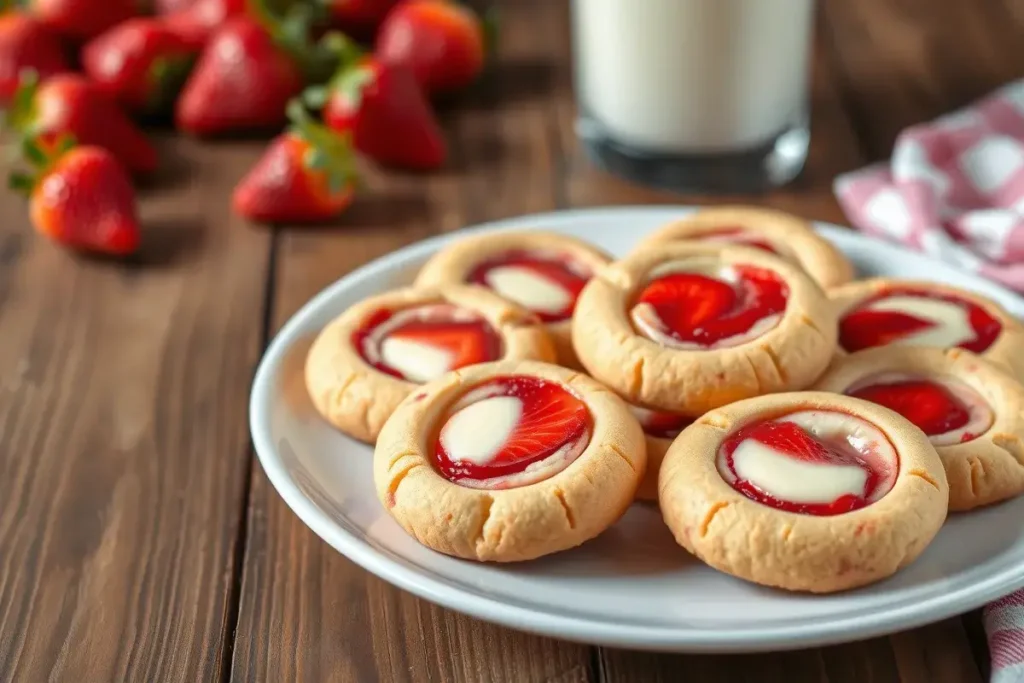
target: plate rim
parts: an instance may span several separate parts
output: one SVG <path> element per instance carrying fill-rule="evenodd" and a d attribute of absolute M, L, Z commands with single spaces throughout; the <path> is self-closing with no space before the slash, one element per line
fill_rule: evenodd
<path fill-rule="evenodd" d="M 811 623 L 766 627 L 743 627 L 705 633 L 700 627 L 629 625 L 571 616 L 506 603 L 500 599 L 482 595 L 395 554 L 391 550 L 374 547 L 365 537 L 347 530 L 302 491 L 277 454 L 268 419 L 259 420 L 272 401 L 274 374 L 306 319 L 354 281 L 374 276 L 380 269 L 395 269 L 395 258 L 407 263 L 463 235 L 514 229 L 557 229 L 558 225 L 610 214 L 662 213 L 667 218 L 693 212 L 697 207 L 682 205 L 631 205 L 538 212 L 481 223 L 415 241 L 355 268 L 319 291 L 290 316 L 266 346 L 253 378 L 248 409 L 250 433 L 257 458 L 272 485 L 295 515 L 326 543 L 366 571 L 418 597 L 482 620 L 523 631 L 575 642 L 646 650 L 703 653 L 745 652 L 805 648 L 863 639 L 917 627 L 969 611 L 1024 586 L 1024 566 L 987 577 L 985 581 L 922 600 L 881 610 L 870 616 L 824 617 Z M 826 221 L 810 220 L 820 232 L 855 235 L 865 240 L 882 242 L 893 249 L 924 258 L 928 257 Z M 1024 298 L 995 283 L 989 283 L 1024 307 Z"/>

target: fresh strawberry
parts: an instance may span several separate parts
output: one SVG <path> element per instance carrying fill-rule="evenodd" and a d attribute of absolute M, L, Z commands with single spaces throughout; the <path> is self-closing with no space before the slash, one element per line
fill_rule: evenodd
<path fill-rule="evenodd" d="M 457 90 L 468 86 L 482 73 L 485 62 L 486 25 L 469 7 L 447 0 L 408 0 L 396 6 L 385 18 L 379 29 L 376 41 L 376 56 L 385 63 L 403 65 L 412 69 L 421 85 L 428 94 Z"/>
<path fill-rule="evenodd" d="M 154 13 L 161 16 L 174 14 L 180 11 L 188 8 L 197 2 L 197 0 L 154 0 L 153 7 Z"/>
<path fill-rule="evenodd" d="M 230 132 L 260 130 L 278 127 L 286 122 L 285 110 L 290 99 L 301 92 L 307 81 L 323 78 L 333 70 L 338 58 L 337 34 L 327 34 L 315 46 L 309 42 L 309 23 L 312 19 L 308 5 L 298 5 L 281 21 L 255 0 L 248 10 L 257 17 L 241 16 L 229 20 L 212 37 L 202 53 L 177 103 L 176 122 L 180 129 L 198 135 L 212 135 Z"/>
<path fill-rule="evenodd" d="M 323 117 L 326 124 L 335 130 L 350 133 L 355 147 L 365 155 L 384 165 L 419 170 L 429 170 L 442 166 L 446 156 L 445 143 L 435 116 L 411 72 L 405 68 L 385 65 L 372 58 L 362 58 L 354 65 L 342 69 L 327 87 L 325 94 L 320 88 L 307 93 L 307 98 L 323 106 Z"/>
<path fill-rule="evenodd" d="M 339 215 L 351 202 L 356 175 L 353 166 L 353 158 L 347 141 L 329 129 L 311 120 L 299 102 L 293 101 L 287 108 L 293 123 L 288 131 L 274 139 L 262 157 L 235 188 L 232 200 L 234 212 L 253 221 L 289 223 L 325 221 Z"/>
<path fill-rule="evenodd" d="M 518 399 L 518 418 L 514 424 L 485 425 L 488 430 L 506 430 L 507 434 L 494 455 L 484 463 L 458 458 L 458 436 L 449 433 L 449 427 L 457 421 L 450 419 L 441 430 L 437 444 L 437 463 L 442 473 L 454 480 L 465 479 L 486 480 L 525 472 L 527 467 L 563 451 L 567 458 L 578 456 L 585 444 L 591 423 L 589 411 L 585 403 L 559 383 L 530 376 L 517 375 L 498 377 L 477 385 L 472 392 L 480 397 L 479 401 L 493 400 L 498 396 Z"/>
<path fill-rule="evenodd" d="M 151 113 L 164 112 L 173 103 L 193 64 L 196 53 L 184 40 L 158 20 L 151 18 L 135 18 L 120 24 L 90 41 L 83 49 L 82 62 L 85 72 L 101 90 L 133 110 Z"/>
<path fill-rule="evenodd" d="M 895 411 L 913 423 L 929 436 L 941 434 L 961 428 L 967 424 L 970 418 L 969 412 L 962 402 L 947 389 L 941 385 L 924 379 L 916 380 L 907 380 L 866 386 L 847 393 L 852 396 L 876 403 Z"/>
<path fill-rule="evenodd" d="M 33 77 L 24 79 L 5 116 L 5 123 L 23 137 L 55 139 L 69 133 L 78 144 L 103 147 L 109 151 L 132 173 L 148 173 L 156 169 L 158 160 L 156 151 L 145 136 L 115 102 L 102 92 L 92 82 L 77 74 L 59 74 L 38 85 Z"/>
<path fill-rule="evenodd" d="M 140 236 L 133 188 L 123 168 L 107 150 L 94 146 L 74 147 L 70 137 L 65 136 L 47 152 L 30 139 L 23 147 L 27 159 L 36 171 L 33 175 L 19 173 L 12 175 L 10 185 L 30 196 L 30 219 L 39 232 L 65 246 L 86 251 L 118 255 L 130 254 L 138 248 Z"/>
<path fill-rule="evenodd" d="M 67 37 L 84 40 L 97 35 L 117 24 L 128 19 L 141 14 L 142 4 L 139 0 L 26 0 L 27 11 L 53 31 Z"/>
<path fill-rule="evenodd" d="M 39 78 L 47 78 L 52 75 L 69 70 L 59 38 L 36 20 L 25 14 L 18 12 L 0 13 L 0 103 L 8 103 L 16 92 L 22 71 L 33 70 Z"/>
<path fill-rule="evenodd" d="M 344 31 L 348 35 L 371 39 L 387 13 L 396 4 L 398 0 L 327 0 L 330 13 L 332 26 Z"/>
<path fill-rule="evenodd" d="M 248 5 L 247 0 L 192 0 L 176 3 L 183 6 L 172 12 L 164 12 L 162 20 L 165 26 L 195 49 L 202 49 L 218 28 L 231 18 L 244 14 Z"/>

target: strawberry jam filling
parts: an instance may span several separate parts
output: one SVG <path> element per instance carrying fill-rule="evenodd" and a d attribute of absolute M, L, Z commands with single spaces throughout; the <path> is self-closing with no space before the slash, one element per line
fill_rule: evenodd
<path fill-rule="evenodd" d="M 502 376 L 485 381 L 466 393 L 447 414 L 436 440 L 435 459 L 439 471 L 454 483 L 473 488 L 506 489 L 542 481 L 562 470 L 582 454 L 589 442 L 592 429 L 592 419 L 586 403 L 559 383 L 530 376 Z"/>
<path fill-rule="evenodd" d="M 467 275 L 466 282 L 487 286 L 500 295 L 534 312 L 543 322 L 555 322 L 570 318 L 574 309 L 578 295 L 592 275 L 591 269 L 570 256 L 561 252 L 541 250 L 512 250 L 481 262 Z"/>
<path fill-rule="evenodd" d="M 892 489 L 898 470 L 898 458 L 892 444 L 875 426 L 860 418 L 836 411 L 808 410 L 793 413 L 776 419 L 756 422 L 739 429 L 725 440 L 718 452 L 717 465 L 720 474 L 734 489 L 756 502 L 784 511 L 820 516 L 837 515 L 862 508 L 878 500 Z"/>
<path fill-rule="evenodd" d="M 887 344 L 930 346 L 943 348 L 958 347 L 977 353 L 983 353 L 992 345 L 1002 330 L 1002 324 L 981 306 L 958 296 L 912 288 L 893 288 L 868 299 L 841 317 L 839 330 L 841 346 L 849 352 Z"/>
<path fill-rule="evenodd" d="M 704 349 L 734 346 L 755 338 L 777 325 L 786 307 L 789 289 L 776 272 L 763 268 L 743 265 L 695 264 L 680 263 L 664 266 L 652 273 L 652 278 L 641 292 L 631 312 L 631 317 L 637 330 L 649 338 L 665 346 L 686 349 Z"/>
<path fill-rule="evenodd" d="M 934 445 L 949 445 L 971 441 L 989 429 L 994 419 L 992 411 L 984 399 L 969 387 L 951 378 L 939 377 L 928 378 L 900 373 L 883 373 L 865 379 L 844 391 L 847 395 L 873 402 L 895 411 L 913 423 L 927 435 Z"/>
<path fill-rule="evenodd" d="M 695 236 L 694 239 L 711 242 L 728 242 L 756 248 L 774 254 L 778 253 L 774 247 L 758 233 L 741 227 L 724 227 L 705 232 Z"/>
<path fill-rule="evenodd" d="M 640 423 L 645 433 L 650 436 L 663 439 L 674 439 L 682 430 L 693 422 L 693 418 L 686 417 L 675 413 L 652 410 L 641 406 L 629 405 L 631 411 Z"/>
<path fill-rule="evenodd" d="M 354 334 L 351 342 L 367 363 L 384 373 L 413 382 L 427 382 L 455 369 L 474 364 L 498 359 L 504 353 L 501 337 L 493 327 L 477 313 L 448 304 L 429 304 L 410 308 L 394 310 L 381 309 L 370 316 Z"/>

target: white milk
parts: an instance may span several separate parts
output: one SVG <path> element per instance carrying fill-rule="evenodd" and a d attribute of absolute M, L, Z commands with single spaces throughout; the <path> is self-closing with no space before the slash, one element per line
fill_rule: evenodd
<path fill-rule="evenodd" d="M 806 102 L 814 0 L 573 0 L 577 92 L 586 111 L 614 141 L 651 153 L 706 153 L 742 151 L 766 144 L 803 119 Z"/>

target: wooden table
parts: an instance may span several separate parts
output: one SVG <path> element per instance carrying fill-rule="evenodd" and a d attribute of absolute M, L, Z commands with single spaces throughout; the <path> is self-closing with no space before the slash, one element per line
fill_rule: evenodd
<path fill-rule="evenodd" d="M 365 194 L 335 229 L 257 228 L 231 216 L 227 199 L 232 185 L 261 152 L 259 142 L 199 143 L 165 134 L 160 141 L 167 171 L 142 193 L 147 246 L 140 258 L 128 265 L 74 257 L 33 234 L 20 201 L 6 193 L 0 201 L 0 621 L 0 680 L 35 681 L 473 681 L 785 681 L 965 683 L 984 680 L 988 657 L 976 614 L 885 638 L 800 652 L 752 656 L 668 656 L 577 645 L 502 629 L 429 604 L 377 580 L 332 550 L 298 520 L 273 490 L 252 453 L 245 417 L 252 372 L 270 335 L 316 291 L 365 261 L 427 236 L 483 220 L 566 207 L 615 203 L 712 202 L 723 198 L 672 195 L 637 188 L 594 169 L 583 156 L 574 134 L 566 0 L 506 0 L 496 79 L 491 86 L 443 115 L 452 155 L 448 171 L 427 176 L 372 173 Z M 819 17 L 813 95 L 813 145 L 806 173 L 793 186 L 766 196 L 741 198 L 827 220 L 844 220 L 830 190 L 834 174 L 887 156 L 898 130 L 967 102 L 1024 71 L 1024 2 L 1012 0 L 823 0 Z"/>

